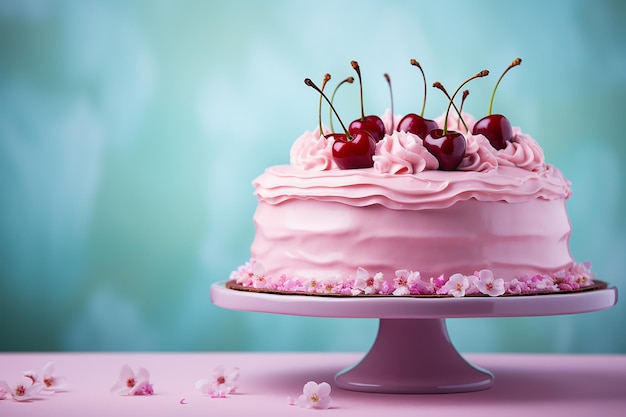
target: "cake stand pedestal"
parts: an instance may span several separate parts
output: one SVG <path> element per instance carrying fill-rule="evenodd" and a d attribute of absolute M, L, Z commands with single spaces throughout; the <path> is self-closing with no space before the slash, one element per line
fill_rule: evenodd
<path fill-rule="evenodd" d="M 379 329 L 375 341 L 367 354 L 356 364 L 339 372 L 335 377 L 336 386 L 355 391 L 387 393 L 448 393 L 484 390 L 492 386 L 495 377 L 488 371 L 481 369 L 467 362 L 454 347 L 448 335 L 445 318 L 473 318 L 538 316 L 583 313 L 611 308 L 617 301 L 617 287 L 563 294 L 495 297 L 434 298 L 390 297 L 341 297 L 306 295 L 284 295 L 258 292 L 240 291 L 227 288 L 225 281 L 211 285 L 211 300 L 215 305 L 233 310 L 318 317 L 353 318 L 379 318 Z"/>

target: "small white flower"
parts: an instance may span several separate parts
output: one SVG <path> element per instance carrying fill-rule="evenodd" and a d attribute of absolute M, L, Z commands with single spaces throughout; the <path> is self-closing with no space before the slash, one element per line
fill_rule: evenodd
<path fill-rule="evenodd" d="M 265 268 L 263 264 L 257 261 L 253 266 L 252 273 L 252 280 L 254 288 L 259 289 L 266 288 L 267 284 L 267 280 L 265 274 Z"/>
<path fill-rule="evenodd" d="M 495 278 L 492 271 L 484 269 L 479 271 L 475 273 L 474 278 L 475 278 L 474 283 L 478 289 L 481 293 L 486 294 L 490 296 L 499 296 L 505 294 L 505 284 L 503 279 L 499 278 Z"/>
<path fill-rule="evenodd" d="M 55 368 L 53 362 L 48 362 L 43 368 L 41 372 L 41 379 L 36 372 L 32 371 L 25 371 L 24 376 L 28 377 L 34 382 L 40 382 L 44 384 L 44 391 L 57 392 L 65 390 L 67 383 L 65 377 L 55 375 Z"/>
<path fill-rule="evenodd" d="M 461 297 L 465 296 L 465 292 L 469 287 L 469 281 L 467 277 L 459 273 L 454 273 L 449 279 L 440 289 L 438 292 L 440 294 L 445 294 L 452 295 L 455 297 Z"/>
<path fill-rule="evenodd" d="M 325 382 L 318 384 L 313 381 L 308 381 L 303 388 L 303 394 L 297 399 L 297 405 L 303 408 L 307 408 L 326 409 L 330 407 L 332 402 L 330 395 L 331 391 L 331 388 L 329 384 Z"/>
<path fill-rule="evenodd" d="M 357 270 L 355 283 L 354 287 L 359 290 L 363 293 L 369 295 L 376 294 L 380 291 L 383 281 L 383 274 L 379 272 L 372 276 L 370 275 L 368 271 L 361 267 L 360 266 Z"/>
<path fill-rule="evenodd" d="M 235 367 L 227 372 L 226 373 L 224 365 L 218 365 L 212 372 L 212 379 L 201 379 L 197 381 L 195 385 L 197 390 L 204 394 L 207 394 L 214 398 L 225 398 L 226 396 L 235 392 L 237 388 L 235 383 L 239 376 L 239 368 Z"/>
<path fill-rule="evenodd" d="M 397 270 L 395 272 L 396 278 L 394 278 L 394 288 L 393 295 L 397 296 L 406 295 L 410 294 L 409 284 L 409 280 L 411 273 L 407 270 Z"/>
<path fill-rule="evenodd" d="M 22 376 L 11 388 L 7 382 L 3 380 L 0 380 L 0 393 L 4 392 L 4 394 L 0 394 L 0 398 L 4 398 L 8 393 L 16 401 L 27 401 L 32 399 L 44 388 L 44 384 L 39 382 L 35 382 L 30 378 L 26 376 Z"/>
<path fill-rule="evenodd" d="M 153 395 L 153 388 L 149 381 L 150 377 L 149 371 L 145 368 L 139 368 L 136 375 L 129 366 L 125 364 L 121 369 L 118 380 L 111 389 L 111 392 L 121 395 Z"/>

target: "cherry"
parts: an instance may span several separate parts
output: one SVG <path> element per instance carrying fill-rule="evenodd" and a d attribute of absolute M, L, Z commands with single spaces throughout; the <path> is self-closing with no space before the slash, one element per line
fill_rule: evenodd
<path fill-rule="evenodd" d="M 423 103 L 420 115 L 410 113 L 404 116 L 400 121 L 398 125 L 398 131 L 403 131 L 414 134 L 423 139 L 430 130 L 437 129 L 439 125 L 433 120 L 423 118 L 426 102 L 426 78 L 423 70 L 419 62 L 414 59 L 410 60 L 411 65 L 418 67 L 422 75 L 424 86 L 424 96 Z"/>
<path fill-rule="evenodd" d="M 368 168 L 373 166 L 373 158 L 376 148 L 376 141 L 369 131 L 361 130 L 356 130 L 353 132 L 348 132 L 331 102 L 319 87 L 315 85 L 311 79 L 307 78 L 304 81 L 305 84 L 319 92 L 322 97 L 327 101 L 335 115 L 339 121 L 345 133 L 333 133 L 327 136 L 335 139 L 332 149 L 333 158 L 337 164 L 341 169 Z"/>
<path fill-rule="evenodd" d="M 506 148 L 507 143 L 511 141 L 513 137 L 512 127 L 508 119 L 504 116 L 500 114 L 491 114 L 477 121 L 473 128 L 472 133 L 475 135 L 481 134 L 485 136 L 493 147 L 498 150 Z"/>
<path fill-rule="evenodd" d="M 361 117 L 351 122 L 349 126 L 349 132 L 352 133 L 358 130 L 366 130 L 372 135 L 376 142 L 380 141 L 385 135 L 385 127 L 381 118 L 375 115 L 371 115 L 365 116 L 364 112 L 363 95 L 361 72 L 357 61 L 351 61 L 351 65 L 356 72 L 359 80 L 361 108 Z"/>
<path fill-rule="evenodd" d="M 440 82 L 436 82 L 432 85 L 441 90 L 449 97 L 450 101 L 448 105 L 444 121 L 444 128 L 431 130 L 423 140 L 425 148 L 439 161 L 439 165 L 438 169 L 447 171 L 454 170 L 459 166 L 465 155 L 466 142 L 464 135 L 458 132 L 447 130 L 447 124 L 450 108 L 456 95 L 464 85 L 473 79 L 488 75 L 490 71 L 484 70 L 469 78 L 460 85 L 450 98 Z"/>
<path fill-rule="evenodd" d="M 506 73 L 512 68 L 521 64 L 521 58 L 516 58 L 505 70 L 497 81 L 492 94 L 490 102 L 488 115 L 477 121 L 473 128 L 472 132 L 474 135 L 481 134 L 485 136 L 493 147 L 498 150 L 505 148 L 508 142 L 512 141 L 513 135 L 512 128 L 508 119 L 504 116 L 500 114 L 492 114 L 492 106 L 496 91 L 500 82 Z"/>
<path fill-rule="evenodd" d="M 465 137 L 460 132 L 452 131 L 447 131 L 437 128 L 429 132 L 424 139 L 424 147 L 439 161 L 439 165 L 438 169 L 449 171 L 454 170 L 459 166 L 465 155 L 466 144 Z"/>
<path fill-rule="evenodd" d="M 358 130 L 349 134 L 349 137 L 345 134 L 335 134 L 329 135 L 335 138 L 332 149 L 333 158 L 337 164 L 342 169 L 368 168 L 373 166 L 373 161 L 372 157 L 376 149 L 376 142 L 370 133 L 364 130 Z"/>

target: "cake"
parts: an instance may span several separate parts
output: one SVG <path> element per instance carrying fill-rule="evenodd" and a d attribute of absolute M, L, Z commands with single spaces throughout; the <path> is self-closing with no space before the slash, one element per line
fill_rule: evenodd
<path fill-rule="evenodd" d="M 498 146 L 481 127 L 485 123 L 462 111 L 452 111 L 448 110 L 433 121 L 438 126 L 422 136 L 403 128 L 408 118 L 388 110 L 380 118 L 384 127 L 383 137 L 375 141 L 366 167 L 342 167 L 335 143 L 346 139 L 323 124 L 296 139 L 290 150 L 290 164 L 270 167 L 252 182 L 259 202 L 253 218 L 255 229 L 250 260 L 232 272 L 228 287 L 237 290 L 267 291 L 276 293 L 347 296 L 421 296 L 436 297 L 489 296 L 558 293 L 596 288 L 601 282 L 595 281 L 588 262 L 575 262 L 569 248 L 571 228 L 565 202 L 571 195 L 571 184 L 556 167 L 546 162 L 540 144 L 518 127 L 512 127 L 507 138 Z M 463 152 L 453 169 L 442 169 L 445 160 L 431 148 L 436 139 L 448 139 L 451 132 L 461 136 Z"/>

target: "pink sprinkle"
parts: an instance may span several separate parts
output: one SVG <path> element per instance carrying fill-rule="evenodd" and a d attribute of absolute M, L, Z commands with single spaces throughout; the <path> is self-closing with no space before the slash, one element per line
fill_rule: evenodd
<path fill-rule="evenodd" d="M 179 402 L 179 404 L 183 405 L 188 403 L 185 402 L 185 398 L 182 398 Z"/>

